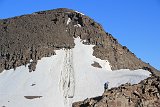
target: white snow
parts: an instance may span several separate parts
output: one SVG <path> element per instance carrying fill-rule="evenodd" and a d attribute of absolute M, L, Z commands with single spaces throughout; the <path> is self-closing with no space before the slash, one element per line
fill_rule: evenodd
<path fill-rule="evenodd" d="M 86 15 L 78 11 L 74 11 L 77 13 L 81 14 L 82 15 Z"/>
<path fill-rule="evenodd" d="M 93 56 L 93 49 L 92 49 L 94 45 L 86 45 L 82 44 L 82 42 L 79 38 L 75 38 L 75 44 L 76 44 L 74 48 L 69 50 L 65 49 L 57 50 L 56 55 L 49 57 L 45 57 L 38 61 L 35 71 L 30 73 L 27 67 L 23 66 L 17 67 L 15 71 L 13 69 L 9 70 L 4 70 L 0 75 L 0 106 L 13 107 L 67 107 L 71 107 L 72 102 L 83 100 L 90 97 L 101 96 L 104 90 L 104 83 L 108 81 L 109 83 L 109 88 L 118 86 L 124 83 L 128 82 L 134 84 L 138 83 L 142 80 L 150 76 L 150 71 L 140 70 L 131 71 L 129 70 L 122 70 L 112 71 L 108 61 L 99 59 Z M 99 63 L 102 68 L 97 68 L 90 65 L 95 62 L 94 61 Z M 42 96 L 41 98 L 27 99 L 23 96 Z"/>
<path fill-rule="evenodd" d="M 67 26 L 71 21 L 71 18 L 68 18 L 67 22 Z"/>
<path fill-rule="evenodd" d="M 80 27 L 81 29 L 81 25 L 79 24 L 73 26 L 76 27 Z"/>
<path fill-rule="evenodd" d="M 30 63 L 34 61 L 32 60 L 31 58 Z"/>

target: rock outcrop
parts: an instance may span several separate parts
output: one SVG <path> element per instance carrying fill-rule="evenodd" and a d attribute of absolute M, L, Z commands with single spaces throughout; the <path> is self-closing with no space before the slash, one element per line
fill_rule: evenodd
<path fill-rule="evenodd" d="M 74 48 L 74 37 L 79 37 L 84 40 L 86 40 L 85 44 L 95 44 L 93 55 L 99 58 L 109 61 L 112 67 L 112 70 L 123 69 L 137 69 L 145 67 L 149 68 L 153 71 L 157 71 L 153 67 L 137 58 L 134 54 L 127 49 L 127 47 L 120 45 L 116 39 L 110 34 L 105 32 L 101 26 L 101 25 L 97 23 L 92 19 L 78 12 L 73 11 L 68 9 L 60 8 L 60 9 L 45 11 L 37 12 L 29 15 L 25 15 L 7 19 L 1 19 L 0 22 L 0 73 L 5 69 L 12 69 L 12 68 L 16 69 L 16 67 L 21 65 L 25 65 L 29 63 L 32 58 L 33 63 L 29 65 L 30 71 L 34 70 L 37 61 L 43 57 L 50 56 L 55 54 L 54 50 L 65 48 Z"/>
<path fill-rule="evenodd" d="M 142 81 L 138 84 L 135 85 L 127 84 L 122 85 L 117 88 L 113 88 L 108 90 L 109 91 L 103 92 L 105 93 L 101 96 L 84 100 L 84 101 L 74 103 L 73 106 L 74 107 L 160 107 L 160 77 L 156 76 L 152 76 Z"/>

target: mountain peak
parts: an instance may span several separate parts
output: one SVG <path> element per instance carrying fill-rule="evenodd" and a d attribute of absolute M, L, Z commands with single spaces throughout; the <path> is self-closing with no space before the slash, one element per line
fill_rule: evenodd
<path fill-rule="evenodd" d="M 104 59 L 109 61 L 111 65 L 113 70 L 120 69 L 137 69 L 147 67 L 155 71 L 155 69 L 146 63 L 143 62 L 139 59 L 131 52 L 124 46 L 120 45 L 116 39 L 110 34 L 104 31 L 104 30 L 100 24 L 96 22 L 92 19 L 86 16 L 79 12 L 64 8 L 59 8 L 59 9 L 44 11 L 37 12 L 29 15 L 25 15 L 18 17 L 0 20 L 0 31 L 1 37 L 0 41 L 1 49 L 0 48 L 1 53 L 0 66 L 1 70 L 6 69 L 16 68 L 18 66 L 23 65 L 29 63 L 30 59 L 34 60 L 35 64 L 39 58 L 40 59 L 45 56 L 49 56 L 55 53 L 52 49 L 73 48 L 74 44 L 73 37 L 77 37 L 79 36 L 82 40 L 86 40 L 85 44 L 91 44 L 95 45 L 93 55 L 99 58 Z"/>
<path fill-rule="evenodd" d="M 54 10 L 42 11 L 31 14 L 0 20 L 0 86 L 0 95 L 1 93 L 0 101 L 4 104 L 0 106 L 14 106 L 18 107 L 17 104 L 24 105 L 24 107 L 31 104 L 31 107 L 40 106 L 38 107 L 44 106 L 67 107 L 71 106 L 73 102 L 83 100 L 88 97 L 97 96 L 109 89 L 112 91 L 103 93 L 111 96 L 114 89 L 120 91 L 122 96 L 125 94 L 122 93 L 123 87 L 119 85 L 126 83 L 137 84 L 142 80 L 148 78 L 152 74 L 153 79 L 148 79 L 148 81 L 155 81 L 156 89 L 157 91 L 159 87 L 159 78 L 155 76 L 159 74 L 156 69 L 147 63 L 143 62 L 132 53 L 126 46 L 122 46 L 112 35 L 105 31 L 101 25 L 82 13 L 68 9 L 61 8 Z M 137 85 L 127 85 L 124 89 L 128 87 L 130 89 L 138 87 L 139 93 L 143 92 L 141 90 L 141 84 Z M 74 103 L 79 106 L 90 103 L 90 99 L 85 102 Z M 137 95 L 140 97 L 135 91 L 136 96 L 134 97 L 137 102 Z M 152 83 L 148 85 L 142 85 L 143 86 L 150 87 Z M 108 84 L 104 87 L 102 86 L 106 83 Z M 150 88 L 145 88 L 151 92 Z M 111 88 L 119 86 L 119 88 Z M 111 100 L 103 100 L 107 102 Z M 143 95 L 148 95 L 148 92 Z M 98 98 L 103 98 L 103 96 Z M 124 98 L 125 102 L 126 98 Z M 21 103 L 14 103 L 19 102 Z"/>

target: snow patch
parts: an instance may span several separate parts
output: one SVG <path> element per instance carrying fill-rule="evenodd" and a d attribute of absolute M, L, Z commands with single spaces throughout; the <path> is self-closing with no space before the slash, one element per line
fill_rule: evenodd
<path fill-rule="evenodd" d="M 32 60 L 31 58 L 30 63 L 34 61 Z"/>
<path fill-rule="evenodd" d="M 67 22 L 67 26 L 71 21 L 71 18 L 68 18 Z"/>
<path fill-rule="evenodd" d="M 73 26 L 76 27 L 80 27 L 81 29 L 81 25 L 79 24 Z"/>
<path fill-rule="evenodd" d="M 84 45 L 82 40 L 79 38 L 75 38 L 74 43 L 75 41 L 75 47 L 72 49 L 66 49 L 56 50 L 56 55 L 49 57 L 45 57 L 37 62 L 36 70 L 33 72 L 29 72 L 28 67 L 23 66 L 17 67 L 15 71 L 13 69 L 9 70 L 4 70 L 0 75 L 0 106 L 13 107 L 28 107 L 28 105 L 31 107 L 71 107 L 72 103 L 74 102 L 83 100 L 87 98 L 103 95 L 102 94 L 104 91 L 104 83 L 108 81 L 109 83 L 109 88 L 116 87 L 122 84 L 126 83 L 137 84 L 142 80 L 150 76 L 150 72 L 143 70 L 136 70 L 132 71 L 128 70 L 122 70 L 112 71 L 108 61 L 99 59 L 92 55 L 93 53 L 93 49 L 94 45 Z M 95 61 L 99 63 L 102 68 L 97 68 L 90 65 Z M 24 97 L 25 95 L 29 98 L 35 98 L 31 100 Z M 36 98 L 34 97 L 43 96 L 40 98 Z"/>
<path fill-rule="evenodd" d="M 78 11 L 74 11 L 77 13 L 81 14 L 82 15 L 86 15 Z"/>
<path fill-rule="evenodd" d="M 88 71 L 90 68 L 95 68 L 90 65 L 93 63 L 94 63 L 94 61 L 99 63 L 100 64 L 102 68 L 101 70 L 106 70 L 111 71 L 111 68 L 109 62 L 106 60 L 102 60 L 98 58 L 97 58 L 91 54 L 93 54 L 93 49 L 94 45 L 84 45 L 83 42 L 85 42 L 80 40 L 82 39 L 78 38 L 74 38 L 76 39 L 74 40 L 76 45 L 75 44 L 75 48 L 73 48 L 73 55 L 75 55 L 74 59 L 73 59 L 75 63 L 72 64 L 77 64 L 75 65 L 77 68 L 77 65 L 78 65 L 78 67 L 81 67 L 83 68 L 84 65 L 87 69 L 88 67 Z M 79 66 L 78 64 L 81 64 Z M 80 62 L 75 62 L 78 61 Z"/>

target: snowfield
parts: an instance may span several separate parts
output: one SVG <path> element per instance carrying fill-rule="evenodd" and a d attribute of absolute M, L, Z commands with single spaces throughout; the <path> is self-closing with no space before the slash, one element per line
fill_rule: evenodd
<path fill-rule="evenodd" d="M 71 107 L 72 102 L 83 100 L 90 97 L 101 96 L 104 91 L 104 83 L 108 81 L 109 83 L 109 88 L 116 87 L 122 84 L 127 83 L 136 84 L 150 76 L 150 72 L 141 69 L 133 71 L 127 70 L 123 70 L 112 71 L 108 61 L 99 59 L 92 55 L 93 51 L 93 45 L 83 45 L 81 39 L 75 37 L 75 47 L 72 49 L 62 49 L 56 51 L 56 55 L 49 57 L 45 57 L 38 61 L 35 72 L 29 72 L 28 67 L 23 66 L 17 67 L 15 71 L 13 69 L 9 70 L 4 70 L 0 75 L 0 107 L 58 107 Z M 102 68 L 95 67 L 91 65 L 96 61 Z"/>

